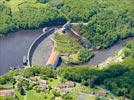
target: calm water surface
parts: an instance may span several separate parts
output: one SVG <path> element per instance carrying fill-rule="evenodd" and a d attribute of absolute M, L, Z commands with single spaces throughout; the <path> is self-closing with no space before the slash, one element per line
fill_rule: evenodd
<path fill-rule="evenodd" d="M 4 74 L 6 72 L 11 68 L 9 67 L 18 67 L 24 65 L 22 64 L 23 60 L 23 56 L 27 54 L 29 48 L 33 41 L 42 33 L 42 29 L 37 29 L 35 30 L 23 30 L 13 33 L 7 35 L 7 36 L 0 38 L 0 75 Z M 85 64 L 87 65 L 97 65 L 103 62 L 109 57 L 111 56 L 116 52 L 120 50 L 124 47 L 124 44 L 126 41 L 134 39 L 134 37 L 131 38 L 127 39 L 126 39 L 122 41 L 117 42 L 115 45 L 107 49 L 103 50 L 101 50 L 97 51 L 95 57 L 91 59 L 88 63 Z"/>
<path fill-rule="evenodd" d="M 87 63 L 85 64 L 90 65 L 97 65 L 103 62 L 108 58 L 115 54 L 117 52 L 121 50 L 124 46 L 126 42 L 130 40 L 134 40 L 134 37 L 130 37 L 130 38 L 122 40 L 120 40 L 120 41 L 116 43 L 112 46 L 109 48 L 101 50 L 99 50 L 95 52 L 95 56 Z"/>
<path fill-rule="evenodd" d="M 10 67 L 16 67 L 24 65 L 22 64 L 23 60 L 23 56 L 27 54 L 29 48 L 32 42 L 42 33 L 42 29 L 38 29 L 36 30 L 24 30 L 18 31 L 14 33 L 8 34 L 7 36 L 0 38 L 0 75 L 8 71 Z"/>

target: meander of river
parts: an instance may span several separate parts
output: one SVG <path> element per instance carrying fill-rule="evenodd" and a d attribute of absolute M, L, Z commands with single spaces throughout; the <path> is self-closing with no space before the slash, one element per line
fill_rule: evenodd
<path fill-rule="evenodd" d="M 97 65 L 104 62 L 105 60 L 113 55 L 117 52 L 121 50 L 124 46 L 126 42 L 130 40 L 134 40 L 134 37 L 129 37 L 129 38 L 122 40 L 119 41 L 112 46 L 106 49 L 99 50 L 95 52 L 95 56 L 88 62 L 85 64 L 88 65 L 86 64 L 91 65 Z"/>
<path fill-rule="evenodd" d="M 15 68 L 23 66 L 23 56 L 26 56 L 29 48 L 33 41 L 42 33 L 42 29 L 37 29 L 35 30 L 21 30 L 14 33 L 11 33 L 7 35 L 4 37 L 0 38 L 0 75 L 4 74 L 6 72 L 11 68 L 9 67 L 17 67 Z M 124 47 L 124 43 L 129 40 L 132 39 L 130 40 L 134 39 L 134 37 L 131 38 L 123 40 L 121 40 L 113 45 L 113 46 L 107 49 L 97 51 L 95 57 L 94 57 L 87 63 L 85 64 L 92 65 L 97 65 L 103 62 L 109 57 L 111 56 L 116 52 L 120 50 Z"/>

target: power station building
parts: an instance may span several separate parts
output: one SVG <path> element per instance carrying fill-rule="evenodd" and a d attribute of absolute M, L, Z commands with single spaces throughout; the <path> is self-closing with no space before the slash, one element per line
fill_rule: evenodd
<path fill-rule="evenodd" d="M 59 61 L 60 55 L 61 54 L 57 51 L 52 51 L 52 52 L 46 64 L 46 66 L 48 66 L 52 68 L 58 67 L 57 66 Z"/>

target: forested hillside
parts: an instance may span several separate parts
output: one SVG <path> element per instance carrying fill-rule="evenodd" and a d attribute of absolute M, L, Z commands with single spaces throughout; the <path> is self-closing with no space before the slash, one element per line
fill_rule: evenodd
<path fill-rule="evenodd" d="M 112 45 L 112 44 L 120 39 L 122 39 L 130 36 L 134 36 L 134 10 L 133 6 L 134 2 L 133 0 L 117 0 L 119 1 L 115 0 L 110 1 L 106 0 L 102 0 L 104 1 L 98 1 L 96 7 L 92 7 L 92 11 L 95 11 L 90 16 L 88 20 L 88 25 L 81 25 L 75 26 L 75 29 L 81 33 L 81 35 L 82 35 L 88 39 L 91 43 L 93 47 L 100 47 L 105 48 Z M 82 8 L 81 6 L 80 11 Z M 79 14 L 78 11 L 77 13 Z M 93 4 L 95 4 L 94 2 Z M 88 11 L 87 9 L 86 11 Z M 85 13 L 84 15 L 86 15 Z"/>
<path fill-rule="evenodd" d="M 31 29 L 41 27 L 39 26 L 50 25 L 48 26 L 52 25 L 64 23 L 65 20 L 63 16 L 60 15 L 58 10 L 50 5 L 48 4 L 44 4 L 37 2 L 39 1 L 34 0 L 28 1 L 30 0 L 3 0 L 3 3 L 1 0 L 0 5 L 0 34 L 4 34 L 8 32 L 17 30 L 18 29 Z"/>
<path fill-rule="evenodd" d="M 11 71 L 2 76 L 0 76 L 0 85 L 13 84 L 13 85 L 17 83 L 15 76 L 20 76 L 26 78 L 34 77 L 37 76 L 41 76 L 41 78 L 47 80 L 51 80 L 52 82 L 52 78 L 56 79 L 58 77 L 62 77 L 63 79 L 67 79 L 68 81 L 72 81 L 80 83 L 83 85 L 88 86 L 90 86 L 90 88 L 95 89 L 97 85 L 98 86 L 102 88 L 104 88 L 108 90 L 112 93 L 117 96 L 123 96 L 127 98 L 129 98 L 129 100 L 134 100 L 134 77 L 133 79 L 134 71 L 134 64 L 133 62 L 134 58 L 130 58 L 126 59 L 123 63 L 110 65 L 109 64 L 108 68 L 102 70 L 98 70 L 100 69 L 94 67 L 94 68 L 88 66 L 70 67 L 62 67 L 55 70 L 44 67 L 42 67 L 38 66 L 19 70 Z M 26 88 L 27 90 L 28 91 L 33 89 L 31 88 L 35 87 L 30 85 L 32 83 L 25 82 L 24 80 L 20 82 L 22 82 L 22 86 Z M 75 99 L 69 99 L 71 100 L 77 100 Z M 67 100 L 69 100 L 68 99 L 64 99 Z M 103 99 L 98 99 L 101 100 Z M 46 92 L 48 92 L 47 90 Z M 50 100 L 49 98 L 48 100 Z"/>
<path fill-rule="evenodd" d="M 48 26 L 54 26 L 63 24 L 68 21 L 79 23 L 74 25 L 71 27 L 80 34 L 85 39 L 91 43 L 92 48 L 107 48 L 111 46 L 116 42 L 121 39 L 130 37 L 134 37 L 134 0 L 0 0 L 0 36 L 4 36 L 8 33 L 23 29 L 33 29 Z M 82 47 L 79 42 L 75 41 L 67 35 L 64 34 L 60 35 L 56 34 L 54 38 L 58 45 L 54 48 L 62 53 L 67 53 L 71 55 L 69 59 L 65 60 L 74 64 L 77 64 L 80 66 L 70 67 L 69 66 L 65 67 L 64 66 L 54 69 L 52 69 L 45 67 L 36 66 L 31 68 L 11 70 L 0 77 L 0 86 L 11 85 L 13 90 L 18 84 L 18 89 L 16 95 L 20 91 L 20 97 L 22 97 L 25 88 L 28 92 L 33 90 L 36 94 L 41 91 L 39 88 L 39 83 L 31 84 L 35 82 L 29 78 L 38 78 L 45 80 L 47 85 L 46 90 L 43 89 L 44 95 L 43 99 L 52 97 L 50 100 L 60 96 L 66 100 L 75 100 L 72 98 L 78 95 L 77 91 L 74 96 L 71 91 L 69 95 L 68 92 L 65 94 L 56 90 L 59 85 L 59 81 L 61 85 L 65 84 L 67 82 L 73 82 L 76 88 L 78 84 L 79 93 L 81 93 L 87 89 L 94 90 L 98 89 L 98 87 L 107 91 L 111 94 L 118 98 L 126 98 L 129 100 L 134 100 L 134 40 L 127 42 L 124 47 L 121 51 L 121 62 L 116 63 L 110 62 L 104 68 L 100 69 L 100 66 L 93 66 L 87 65 L 83 66 L 78 64 L 80 64 L 89 60 L 93 55 L 93 53 Z M 104 96 L 105 98 L 109 98 L 108 96 Z M 84 86 L 85 90 L 82 88 L 80 88 Z M 98 97 L 97 100 L 101 100 Z M 58 85 L 55 87 L 54 85 Z M 89 94 L 89 90 L 87 93 Z M 33 91 L 31 94 L 33 95 Z"/>
<path fill-rule="evenodd" d="M 87 65 L 83 66 L 81 65 L 72 67 L 66 66 L 64 66 L 54 69 L 46 67 L 36 66 L 34 67 L 11 70 L 0 77 L 0 87 L 11 86 L 15 91 L 16 99 L 17 97 L 19 98 L 24 97 L 24 89 L 26 89 L 28 93 L 28 97 L 33 99 L 34 98 L 35 97 L 29 97 L 29 95 L 40 96 L 43 98 L 41 99 L 34 99 L 35 100 L 43 100 L 44 98 L 48 100 L 53 100 L 47 98 L 55 98 L 60 96 L 65 99 L 61 99 L 63 100 L 78 100 L 73 98 L 75 97 L 77 98 L 79 93 L 88 93 L 89 96 L 89 91 L 96 92 L 96 94 L 99 90 L 98 89 L 102 88 L 109 91 L 107 96 L 103 96 L 105 97 L 103 98 L 110 99 L 112 95 L 116 96 L 118 99 L 116 100 L 120 100 L 123 98 L 127 98 L 127 100 L 134 100 L 134 40 L 131 40 L 126 43 L 121 55 L 123 55 L 122 62 L 114 63 L 111 61 L 105 68 L 101 69 L 97 66 L 91 66 Z M 68 82 L 74 82 L 76 85 L 74 89 L 75 89 L 75 96 L 72 92 L 66 92 L 63 96 L 63 93 L 58 91 L 57 86 L 59 89 L 59 83 L 61 84 L 65 84 L 66 80 Z M 39 77 L 48 82 L 47 85 L 49 86 L 45 89 L 41 90 L 39 86 L 39 83 L 35 83 L 35 81 L 31 81 L 31 78 L 34 78 Z M 98 98 L 91 100 L 103 100 L 102 97 L 95 96 Z M 69 50 L 71 53 L 70 48 L 72 47 L 66 46 L 69 47 Z M 109 93 L 112 94 L 110 97 L 109 98 Z M 3 96 L 0 96 L 0 100 L 1 98 Z M 24 100 L 22 99 L 17 99 L 20 100 Z M 101 93 L 103 92 L 101 89 Z M 14 87 L 19 86 L 16 88 Z M 72 99 L 67 99 L 70 98 Z M 15 99 L 10 99 L 13 100 Z M 32 99 L 27 99 L 30 100 Z"/>
<path fill-rule="evenodd" d="M 134 31 L 134 10 L 133 6 L 134 2 L 133 0 L 111 0 L 113 1 L 105 0 L 54 0 L 5 0 L 1 0 L 0 3 L 0 34 L 4 34 L 8 32 L 17 30 L 18 29 L 29 29 L 36 28 L 47 25 L 54 25 L 61 24 L 65 23 L 66 20 L 70 20 L 73 22 L 88 22 L 88 24 L 89 25 L 78 28 L 81 34 L 87 38 L 93 45 L 94 46 L 99 46 L 106 47 L 110 45 L 114 42 L 118 40 L 120 38 L 124 38 L 128 36 L 133 35 Z"/>

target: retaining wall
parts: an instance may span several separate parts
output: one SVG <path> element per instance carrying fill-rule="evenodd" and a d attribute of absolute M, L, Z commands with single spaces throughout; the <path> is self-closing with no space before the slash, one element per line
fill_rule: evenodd
<path fill-rule="evenodd" d="M 35 50 L 42 41 L 46 38 L 53 33 L 54 33 L 54 30 L 56 29 L 52 28 L 42 34 L 34 40 L 34 41 L 31 45 L 28 51 L 27 56 L 27 66 L 31 67 L 32 65 L 32 57 Z"/>

